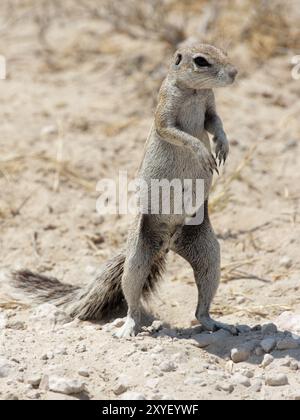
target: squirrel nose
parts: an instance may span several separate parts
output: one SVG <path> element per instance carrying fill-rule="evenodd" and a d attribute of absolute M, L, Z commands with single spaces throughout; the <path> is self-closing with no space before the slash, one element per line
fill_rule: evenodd
<path fill-rule="evenodd" d="M 228 75 L 233 79 L 235 79 L 238 73 L 238 71 L 235 67 L 231 67 L 228 71 Z"/>

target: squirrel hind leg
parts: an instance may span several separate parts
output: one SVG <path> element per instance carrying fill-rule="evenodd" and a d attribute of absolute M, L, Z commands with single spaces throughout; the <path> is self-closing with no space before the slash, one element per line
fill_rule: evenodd
<path fill-rule="evenodd" d="M 224 329 L 236 335 L 236 328 L 232 326 L 215 321 L 209 316 L 210 307 L 219 285 L 220 279 L 220 247 L 217 239 L 210 222 L 208 214 L 208 207 L 206 202 L 205 204 L 204 221 L 198 225 L 187 225 L 183 227 L 181 233 L 176 239 L 172 246 L 172 250 L 189 262 L 193 269 L 196 283 L 198 290 L 198 302 L 196 312 L 196 318 L 206 330 L 213 331 Z"/>
<path fill-rule="evenodd" d="M 166 251 L 164 251 L 167 240 L 167 236 L 160 230 L 155 218 L 148 215 L 141 215 L 136 227 L 131 232 L 128 241 L 127 248 L 127 252 L 122 279 L 122 288 L 124 296 L 128 306 L 128 310 L 127 319 L 124 326 L 114 335 L 119 338 L 132 336 L 136 334 L 140 327 L 141 319 L 141 303 L 142 297 L 146 298 L 153 289 L 162 272 L 164 267 Z"/>

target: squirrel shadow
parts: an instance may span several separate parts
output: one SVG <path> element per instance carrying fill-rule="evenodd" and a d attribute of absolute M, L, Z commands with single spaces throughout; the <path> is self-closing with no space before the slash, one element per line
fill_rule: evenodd
<path fill-rule="evenodd" d="M 300 337 L 289 331 L 283 331 L 277 330 L 277 332 L 264 333 L 261 326 L 252 327 L 245 325 L 237 325 L 238 335 L 232 335 L 223 330 L 212 333 L 205 331 L 200 325 L 194 327 L 182 329 L 172 328 L 167 324 L 163 324 L 162 330 L 152 333 L 152 338 L 165 337 L 169 337 L 187 341 L 204 351 L 208 353 L 219 357 L 225 360 L 231 360 L 231 353 L 232 349 L 237 349 L 250 355 L 243 361 L 255 365 L 261 365 L 263 361 L 265 354 L 271 354 L 276 359 L 283 359 L 290 357 L 300 362 Z M 267 344 L 271 344 L 268 352 L 264 351 L 261 344 L 264 340 L 268 340 Z M 283 347 L 294 347 L 296 348 L 285 348 Z"/>

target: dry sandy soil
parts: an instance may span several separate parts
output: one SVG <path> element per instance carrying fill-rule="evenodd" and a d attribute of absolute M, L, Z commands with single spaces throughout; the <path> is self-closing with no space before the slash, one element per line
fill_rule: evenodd
<path fill-rule="evenodd" d="M 2 31 L 0 50 L 7 59 L 8 79 L 1 81 L 0 236 L 0 399 L 112 399 L 116 398 L 179 399 L 300 399 L 300 320 L 299 259 L 300 233 L 299 198 L 300 80 L 292 79 L 290 59 L 300 51 L 286 49 L 265 59 L 259 59 L 243 45 L 233 45 L 233 55 L 242 71 L 235 86 L 217 92 L 218 107 L 231 143 L 231 155 L 216 183 L 211 199 L 211 218 L 222 247 L 222 282 L 212 308 L 213 315 L 223 321 L 241 325 L 239 337 L 220 334 L 207 336 L 197 327 L 194 317 L 197 295 L 191 268 L 179 257 L 170 254 L 168 268 L 158 293 L 151 301 L 150 310 L 156 320 L 162 320 L 162 329 L 150 328 L 135 338 L 118 340 L 111 336 L 117 324 L 70 321 L 64 313 L 48 306 L 37 308 L 25 302 L 17 302 L 6 292 L 7 272 L 15 268 L 26 267 L 77 285 L 88 284 L 104 261 L 124 244 L 130 219 L 126 216 L 99 216 L 96 212 L 96 183 L 103 178 L 117 178 L 119 169 L 127 171 L 132 178 L 136 172 L 150 126 L 158 88 L 167 68 L 165 58 L 173 54 L 169 43 L 150 37 L 131 37 L 121 31 L 112 31 L 109 22 L 82 15 L 51 25 L 46 47 L 43 35 L 37 36 L 37 24 L 29 7 L 17 13 Z M 187 35 L 191 35 L 197 18 L 193 14 Z M 243 362 L 234 364 L 235 356 L 235 347 Z M 259 328 L 268 323 L 276 323 L 278 331 L 272 326 Z"/>

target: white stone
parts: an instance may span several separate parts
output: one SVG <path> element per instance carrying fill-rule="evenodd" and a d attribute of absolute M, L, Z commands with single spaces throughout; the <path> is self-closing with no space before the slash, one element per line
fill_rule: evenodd
<path fill-rule="evenodd" d="M 250 356 L 250 352 L 248 349 L 242 348 L 233 348 L 231 352 L 231 358 L 234 363 L 239 363 L 244 362 L 248 360 Z"/>
<path fill-rule="evenodd" d="M 281 330 L 285 330 L 293 332 L 296 334 L 300 334 L 300 313 L 294 313 L 289 311 L 285 311 L 275 320 L 276 324 Z"/>
<path fill-rule="evenodd" d="M 58 130 L 57 126 L 53 125 L 47 125 L 42 128 L 40 134 L 42 135 L 40 136 L 44 136 L 57 135 L 58 134 Z"/>
<path fill-rule="evenodd" d="M 288 256 L 284 256 L 279 260 L 279 264 L 282 268 L 283 267 L 287 269 L 291 268 L 293 264 L 293 260 Z"/>
<path fill-rule="evenodd" d="M 267 386 L 283 386 L 288 385 L 288 379 L 286 375 L 284 374 L 273 374 L 267 376 L 265 381 Z"/>
<path fill-rule="evenodd" d="M 234 386 L 231 384 L 226 382 L 222 382 L 216 385 L 216 390 L 218 391 L 222 391 L 226 392 L 230 394 L 234 391 Z"/>
<path fill-rule="evenodd" d="M 86 346 L 83 344 L 78 344 L 75 349 L 75 352 L 78 353 L 83 353 L 87 351 Z"/>
<path fill-rule="evenodd" d="M 176 370 L 176 366 L 174 362 L 170 361 L 166 361 L 162 362 L 159 366 L 160 370 L 163 372 L 171 372 Z"/>
<path fill-rule="evenodd" d="M 233 383 L 238 384 L 236 385 L 241 385 L 245 387 L 249 387 L 251 386 L 251 382 L 250 382 L 249 378 L 248 378 L 241 374 L 237 373 L 233 375 L 232 378 Z"/>
<path fill-rule="evenodd" d="M 264 369 L 265 368 L 272 364 L 274 360 L 274 357 L 271 355 L 270 354 L 266 354 L 264 357 L 264 358 L 261 365 Z"/>
<path fill-rule="evenodd" d="M 0 378 L 4 378 L 8 377 L 11 371 L 11 367 L 12 367 L 10 362 L 6 359 L 2 358 L 0 358 Z"/>
<path fill-rule="evenodd" d="M 76 379 L 72 379 L 64 377 L 56 376 L 49 376 L 46 380 L 47 384 L 46 386 L 50 391 L 64 394 L 68 395 L 77 394 L 83 392 L 85 389 L 85 385 L 83 381 Z M 45 387 L 45 382 L 44 385 Z"/>
<path fill-rule="evenodd" d="M 42 378 L 43 377 L 39 374 L 35 374 L 33 375 L 28 377 L 27 379 L 27 383 L 33 386 L 34 387 L 38 387 L 40 385 Z"/>
<path fill-rule="evenodd" d="M 122 395 L 121 400 L 144 400 L 146 399 L 144 395 L 140 393 L 131 391 L 127 391 Z"/>
<path fill-rule="evenodd" d="M 193 336 L 193 341 L 192 339 L 193 344 L 200 348 L 204 348 L 209 346 L 210 345 L 217 345 L 224 344 L 224 340 L 230 336 L 231 336 L 230 332 L 224 330 L 220 330 L 214 333 L 207 333 L 197 334 Z"/>
<path fill-rule="evenodd" d="M 157 378 L 151 378 L 146 381 L 145 386 L 151 389 L 156 389 L 158 387 L 159 383 L 159 379 Z"/>
<path fill-rule="evenodd" d="M 123 383 L 118 383 L 114 388 L 113 390 L 114 394 L 118 396 L 126 392 L 128 389 L 127 385 Z"/>
<path fill-rule="evenodd" d="M 83 368 L 83 367 L 78 370 L 78 374 L 83 377 L 88 378 L 90 375 L 89 370 L 87 368 Z"/>
<path fill-rule="evenodd" d="M 153 322 L 151 326 L 153 331 L 158 331 L 162 329 L 163 328 L 163 324 L 161 320 L 157 320 L 153 321 Z"/>
<path fill-rule="evenodd" d="M 86 266 L 85 271 L 88 275 L 94 276 L 95 275 L 97 271 L 97 267 L 91 265 L 87 265 L 89 266 Z"/>

